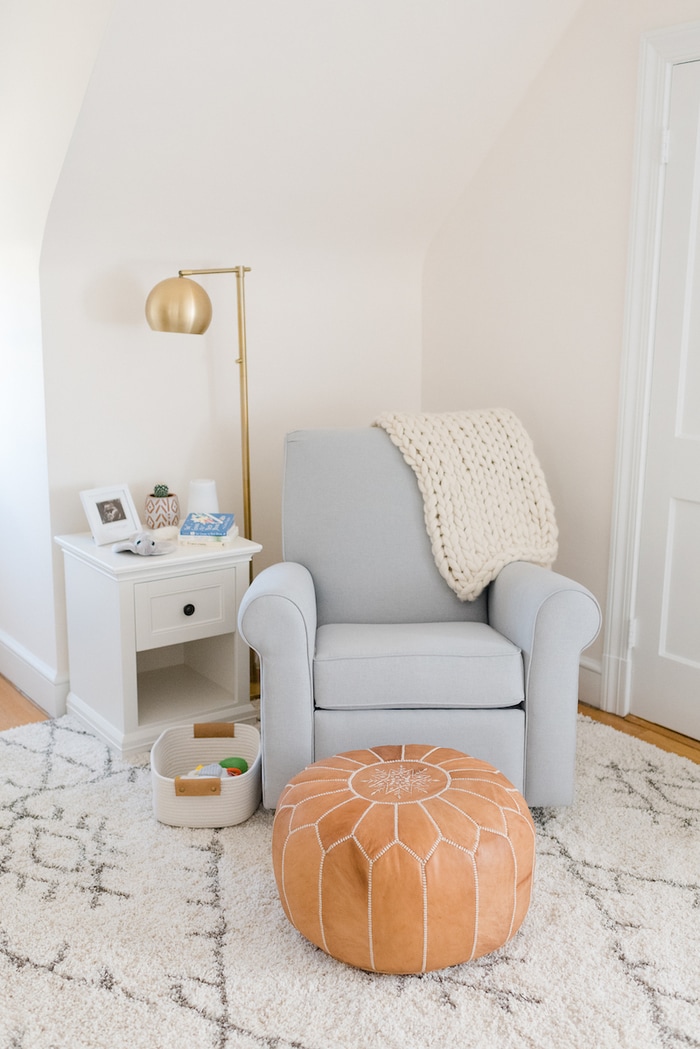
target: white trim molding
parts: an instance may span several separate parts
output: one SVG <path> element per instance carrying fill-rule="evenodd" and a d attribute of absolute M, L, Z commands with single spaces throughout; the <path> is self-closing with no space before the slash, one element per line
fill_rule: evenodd
<path fill-rule="evenodd" d="M 579 677 L 579 701 L 600 709 L 601 703 L 601 691 L 602 669 L 600 661 L 583 655 L 580 660 Z"/>
<path fill-rule="evenodd" d="M 30 698 L 38 706 L 53 718 L 65 714 L 69 683 L 68 674 L 62 675 L 39 659 L 4 632 L 0 630 L 0 673 L 5 677 L 21 692 Z"/>
<path fill-rule="evenodd" d="M 631 658 L 644 475 L 647 439 L 647 422 L 652 368 L 664 180 L 663 154 L 670 99 L 671 73 L 675 64 L 700 59 L 700 23 L 690 23 L 647 34 L 642 39 L 640 62 L 634 179 L 621 381 L 621 397 L 606 621 L 601 688 L 602 709 L 623 716 L 630 710 Z"/>

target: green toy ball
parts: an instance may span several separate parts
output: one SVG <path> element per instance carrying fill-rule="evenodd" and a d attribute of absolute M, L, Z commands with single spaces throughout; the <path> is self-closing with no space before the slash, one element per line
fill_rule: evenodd
<path fill-rule="evenodd" d="M 219 763 L 222 768 L 226 769 L 228 775 L 235 776 L 245 773 L 248 769 L 248 764 L 245 759 L 238 757 L 230 757 L 221 760 Z"/>

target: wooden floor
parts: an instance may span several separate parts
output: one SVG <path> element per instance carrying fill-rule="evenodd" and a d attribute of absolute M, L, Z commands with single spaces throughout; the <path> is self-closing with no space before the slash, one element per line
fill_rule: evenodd
<path fill-rule="evenodd" d="M 678 754 L 700 764 L 700 742 L 659 726 L 654 725 L 632 715 L 622 718 L 584 704 L 579 704 L 579 711 L 583 714 L 613 727 L 623 732 L 653 744 L 664 750 Z M 18 691 L 4 678 L 0 675 L 0 731 L 43 720 L 47 720 L 49 716 Z"/>
<path fill-rule="evenodd" d="M 0 676 L 0 731 L 39 721 L 47 720 L 49 716 L 13 687 L 4 677 Z"/>
<path fill-rule="evenodd" d="M 628 715 L 623 718 L 600 710 L 585 704 L 579 703 L 579 709 L 580 713 L 654 745 L 663 750 L 680 755 L 700 764 L 700 742 L 689 737 L 646 721 L 633 715 Z"/>

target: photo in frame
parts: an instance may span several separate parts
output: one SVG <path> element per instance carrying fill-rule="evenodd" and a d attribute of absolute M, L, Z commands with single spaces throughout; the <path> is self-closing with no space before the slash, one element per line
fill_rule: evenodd
<path fill-rule="evenodd" d="M 128 539 L 142 528 L 136 509 L 127 485 L 119 484 L 106 487 L 81 491 L 80 496 L 88 521 L 93 538 L 97 546 Z"/>

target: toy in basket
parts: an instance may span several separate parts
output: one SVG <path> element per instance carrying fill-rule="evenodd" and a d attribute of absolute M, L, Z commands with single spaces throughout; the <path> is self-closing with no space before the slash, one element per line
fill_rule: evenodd
<path fill-rule="evenodd" d="M 228 826 L 243 822 L 254 813 L 261 801 L 261 762 L 259 733 L 255 727 L 242 723 L 203 723 L 164 730 L 151 749 L 151 775 L 155 816 L 160 822 L 177 827 L 211 828 Z M 193 776 L 192 769 L 217 763 L 234 756 L 244 759 L 248 770 L 239 775 Z"/>

